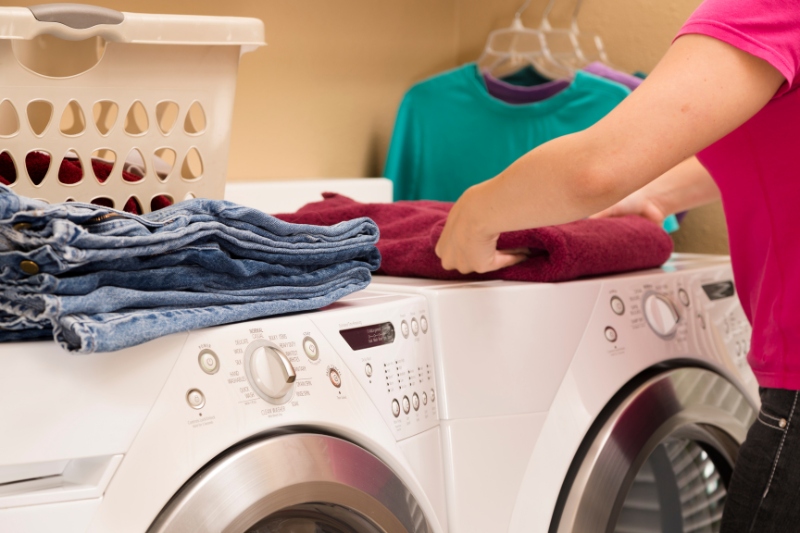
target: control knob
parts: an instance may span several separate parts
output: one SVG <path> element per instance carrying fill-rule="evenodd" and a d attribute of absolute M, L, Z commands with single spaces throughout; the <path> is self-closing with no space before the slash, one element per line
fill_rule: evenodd
<path fill-rule="evenodd" d="M 652 293 L 644 297 L 644 313 L 647 323 L 656 334 L 663 338 L 670 338 L 676 333 L 680 316 L 674 303 L 666 296 L 659 294 Z"/>
<path fill-rule="evenodd" d="M 279 404 L 284 403 L 290 399 L 293 385 L 296 378 L 296 373 L 289 359 L 279 347 L 273 343 L 265 340 L 257 340 L 250 343 L 247 348 L 244 359 L 245 372 L 249 381 L 259 396 L 270 403 Z"/>

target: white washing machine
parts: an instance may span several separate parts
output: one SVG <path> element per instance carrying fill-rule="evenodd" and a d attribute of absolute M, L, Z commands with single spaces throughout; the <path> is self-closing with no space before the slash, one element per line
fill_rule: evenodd
<path fill-rule="evenodd" d="M 415 532 L 442 533 L 447 531 L 437 392 L 430 334 L 408 337 L 400 334 L 400 324 L 428 315 L 425 298 L 361 291 L 320 311 L 240 323 L 173 335 L 115 353 L 70 356 L 49 341 L 0 345 L 0 528 L 9 533 L 132 533 Z"/>
<path fill-rule="evenodd" d="M 507 532 L 544 533 L 717 531 L 727 484 L 738 448 L 756 414 L 757 384 L 745 361 L 751 331 L 735 294 L 728 258 L 715 256 L 677 255 L 661 269 L 555 284 L 500 282 L 453 282 L 377 277 L 370 288 L 425 295 L 431 308 L 425 325 L 434 334 L 450 533 Z M 411 322 L 412 336 L 423 329 Z"/>

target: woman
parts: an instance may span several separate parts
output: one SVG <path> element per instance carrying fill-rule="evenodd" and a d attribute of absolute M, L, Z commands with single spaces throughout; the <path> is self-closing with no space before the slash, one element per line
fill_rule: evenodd
<path fill-rule="evenodd" d="M 465 273 L 492 271 L 525 260 L 524 250 L 495 250 L 500 232 L 564 223 L 589 216 L 641 215 L 658 224 L 669 214 L 705 204 L 722 196 L 728 224 L 733 267 L 740 300 L 754 330 L 748 359 L 761 387 L 762 408 L 742 447 L 732 479 L 723 518 L 723 533 L 800 531 L 800 378 L 800 235 L 794 213 L 800 209 L 800 9 L 798 3 L 769 0 L 706 0 L 686 23 L 664 58 L 644 83 L 604 119 L 585 131 L 556 139 L 529 152 L 496 177 L 467 190 L 453 208 L 436 249 L 444 267 Z"/>

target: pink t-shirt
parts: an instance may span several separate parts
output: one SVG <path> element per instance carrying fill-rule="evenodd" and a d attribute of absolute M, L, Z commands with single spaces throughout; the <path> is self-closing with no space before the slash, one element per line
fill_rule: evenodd
<path fill-rule="evenodd" d="M 750 120 L 728 135 L 699 153 L 698 158 L 709 171 L 720 188 L 728 225 L 733 268 L 739 298 L 753 327 L 753 333 L 748 360 L 761 386 L 800 390 L 800 132 L 800 91 L 796 90 L 800 76 L 800 8 L 796 2 L 776 0 L 705 0 L 680 30 L 679 35 L 702 34 L 718 39 L 767 61 L 782 73 L 786 80 L 772 100 Z"/>

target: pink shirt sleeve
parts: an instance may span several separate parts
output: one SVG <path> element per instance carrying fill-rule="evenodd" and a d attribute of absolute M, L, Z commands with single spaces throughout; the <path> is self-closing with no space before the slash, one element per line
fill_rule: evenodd
<path fill-rule="evenodd" d="M 718 39 L 768 62 L 781 72 L 787 81 L 781 87 L 775 96 L 779 96 L 796 87 L 800 73 L 800 5 L 793 0 L 705 0 L 691 16 L 681 29 L 676 38 L 688 34 L 702 34 Z"/>

